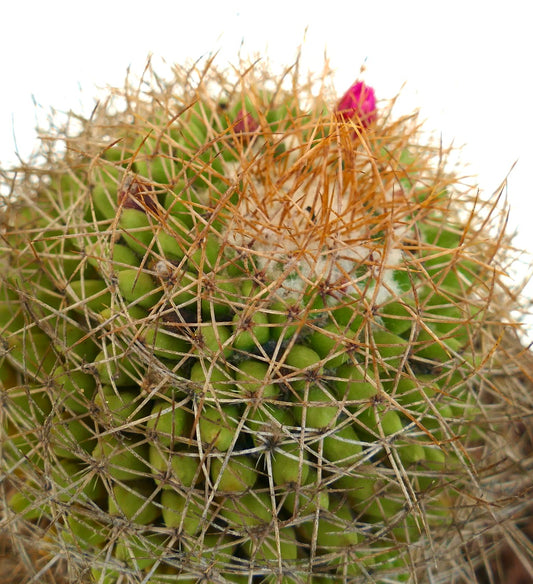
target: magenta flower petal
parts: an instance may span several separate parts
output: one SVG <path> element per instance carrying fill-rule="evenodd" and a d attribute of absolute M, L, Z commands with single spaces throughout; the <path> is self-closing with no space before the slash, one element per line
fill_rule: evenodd
<path fill-rule="evenodd" d="M 366 127 L 370 125 L 377 118 L 376 101 L 374 89 L 368 86 L 362 81 L 358 81 L 348 89 L 337 105 L 336 111 L 344 121 L 352 119 L 360 122 Z"/>

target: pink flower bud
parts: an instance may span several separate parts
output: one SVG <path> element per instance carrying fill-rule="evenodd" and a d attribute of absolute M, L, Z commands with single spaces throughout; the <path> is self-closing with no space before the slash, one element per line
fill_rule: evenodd
<path fill-rule="evenodd" d="M 337 105 L 336 111 L 340 117 L 344 120 L 354 119 L 355 122 L 360 121 L 363 126 L 367 127 L 377 118 L 376 101 L 374 90 L 361 81 L 358 81 L 348 89 Z"/>
<path fill-rule="evenodd" d="M 233 131 L 237 134 L 255 132 L 259 127 L 258 122 L 254 119 L 252 115 L 246 111 L 243 107 L 236 116 L 235 121 L 233 127 Z"/>

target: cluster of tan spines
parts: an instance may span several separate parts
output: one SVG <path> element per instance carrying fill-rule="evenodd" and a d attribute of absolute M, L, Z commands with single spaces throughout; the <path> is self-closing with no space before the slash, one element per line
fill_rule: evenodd
<path fill-rule="evenodd" d="M 339 120 L 324 88 L 294 78 L 288 87 L 252 67 L 233 83 L 208 66 L 203 72 L 174 70 L 175 80 L 163 83 L 153 76 L 149 93 L 125 91 L 123 112 L 102 104 L 77 137 L 65 137 L 66 153 L 52 154 L 45 170 L 25 169 L 15 200 L 5 207 L 2 246 L 2 468 L 5 490 L 3 523 L 59 562 L 65 558 L 69 578 L 111 582 L 187 582 L 257 582 L 383 582 L 422 579 L 451 582 L 467 580 L 484 554 L 478 534 L 498 532 L 501 512 L 507 518 L 523 504 L 518 494 L 526 483 L 521 440 L 512 434 L 516 419 L 531 410 L 514 345 L 499 268 L 506 255 L 495 204 L 455 190 L 457 181 L 434 165 L 440 152 L 417 144 L 416 118 L 393 121 L 384 111 L 372 126 Z M 509 488 L 507 500 L 492 487 L 495 480 Z M 282 107 L 280 119 L 268 115 Z"/>

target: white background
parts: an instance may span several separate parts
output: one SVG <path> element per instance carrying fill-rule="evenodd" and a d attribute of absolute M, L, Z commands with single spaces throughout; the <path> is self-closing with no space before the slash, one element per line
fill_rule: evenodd
<path fill-rule="evenodd" d="M 156 65 L 161 58 L 172 64 L 218 51 L 217 63 L 236 62 L 237 53 L 266 55 L 273 63 L 292 64 L 299 45 L 303 46 L 302 67 L 320 72 L 326 53 L 335 72 L 335 83 L 340 94 L 357 78 L 364 63 L 366 82 L 374 87 L 379 98 L 388 99 L 401 92 L 399 114 L 419 109 L 427 130 L 442 138 L 444 145 L 462 146 L 460 157 L 466 171 L 487 195 L 497 189 L 516 161 L 505 191 L 511 206 L 510 231 L 518 231 L 516 246 L 533 252 L 533 186 L 528 173 L 533 171 L 533 119 L 531 3 L 526 0 L 489 1 L 465 0 L 432 1 L 396 0 L 339 1 L 219 0 L 158 1 L 150 0 L 72 2 L 22 0 L 5 2 L 1 11 L 0 51 L 1 59 L 0 105 L 0 165 L 5 168 L 17 162 L 17 155 L 27 160 L 37 143 L 35 128 L 37 120 L 45 120 L 52 107 L 65 111 L 72 109 L 88 115 L 100 88 L 110 85 L 122 86 L 128 65 L 139 76 L 150 53 Z"/>

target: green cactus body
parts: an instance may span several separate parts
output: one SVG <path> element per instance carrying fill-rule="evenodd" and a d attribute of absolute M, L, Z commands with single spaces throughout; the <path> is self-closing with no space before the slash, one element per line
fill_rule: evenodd
<path fill-rule="evenodd" d="M 503 236 L 492 239 L 483 217 L 492 215 L 493 205 L 456 191 L 454 178 L 432 168 L 432 147 L 419 145 L 411 117 L 394 121 L 387 114 L 342 100 L 337 107 L 307 85 L 268 84 L 252 67 L 236 85 L 209 71 L 195 89 L 186 71 L 180 72 L 171 90 L 131 100 L 131 115 L 99 109 L 64 154 L 54 153 L 44 169 L 25 169 L 17 179 L 18 199 L 0 207 L 0 402 L 2 490 L 9 482 L 8 526 L 20 522 L 44 553 L 64 557 L 74 581 L 116 584 L 180 582 L 345 583 L 425 581 L 429 574 L 464 574 L 467 582 L 482 556 L 473 551 L 483 538 L 496 536 L 522 503 L 524 474 L 519 464 L 524 441 L 509 434 L 519 414 L 531 414 L 533 392 L 520 385 L 522 347 L 511 340 L 514 326 L 507 310 L 512 297 L 504 281 Z M 496 483 L 509 486 L 505 496 L 493 489 Z"/>

